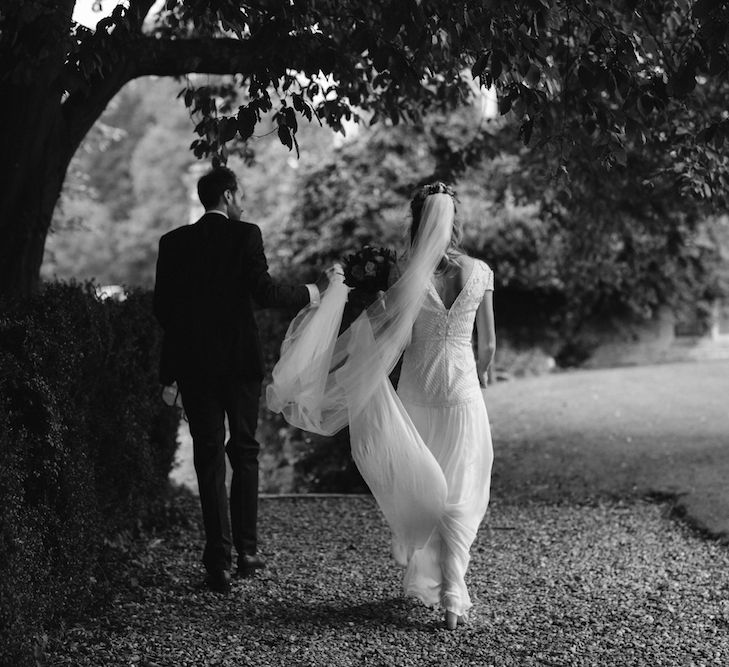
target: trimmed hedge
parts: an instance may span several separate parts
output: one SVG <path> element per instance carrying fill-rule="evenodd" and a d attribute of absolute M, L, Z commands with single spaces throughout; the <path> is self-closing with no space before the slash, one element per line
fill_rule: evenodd
<path fill-rule="evenodd" d="M 167 495 L 168 477 L 177 445 L 178 410 L 162 403 L 157 378 L 160 333 L 152 315 L 150 292 L 132 292 L 124 302 L 97 299 L 94 284 L 48 283 L 37 296 L 0 308 L 0 547 L 0 664 L 34 664 L 33 646 L 42 646 L 41 636 L 103 594 L 101 555 L 107 540 L 144 522 Z"/>

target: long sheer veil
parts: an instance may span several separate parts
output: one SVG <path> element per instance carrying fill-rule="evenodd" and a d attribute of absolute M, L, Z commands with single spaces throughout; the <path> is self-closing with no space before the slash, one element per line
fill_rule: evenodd
<path fill-rule="evenodd" d="M 399 279 L 339 336 L 339 332 L 348 290 L 341 271 L 335 271 L 318 308 L 307 307 L 292 321 L 281 349 L 281 356 L 273 371 L 273 382 L 267 389 L 268 409 L 281 413 L 289 423 L 302 429 L 325 435 L 332 435 L 349 424 L 353 458 L 391 526 L 396 541 L 410 552 L 424 545 L 442 514 L 447 490 L 442 471 L 420 437 L 387 378 L 409 342 L 413 324 L 422 306 L 428 282 L 445 251 L 450 240 L 455 207 L 450 195 L 438 193 L 428 196 L 424 202 L 419 226 L 411 247 L 407 263 Z M 404 563 L 407 554 L 395 554 Z"/>

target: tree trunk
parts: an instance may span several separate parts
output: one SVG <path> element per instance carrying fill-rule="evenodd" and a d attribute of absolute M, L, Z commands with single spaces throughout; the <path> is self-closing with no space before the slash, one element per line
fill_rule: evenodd
<path fill-rule="evenodd" d="M 11 97 L 17 102 L 2 110 L 3 127 L 11 127 L 12 131 L 3 133 L 1 153 L 4 157 L 0 169 L 0 271 L 0 296 L 25 296 L 37 289 L 46 238 L 55 205 L 60 194 L 70 157 L 63 143 L 63 124 L 60 99 L 54 100 L 46 93 L 36 90 L 30 92 L 26 89 L 22 97 Z"/>
<path fill-rule="evenodd" d="M 37 288 L 47 232 L 72 153 L 65 136 L 62 103 L 63 87 L 60 82 L 65 60 L 64 36 L 68 32 L 73 0 L 44 1 L 33 8 L 43 10 L 36 13 L 22 11 L 19 0 L 8 3 L 1 36 L 4 60 L 0 75 L 0 190 L 0 297 L 27 295 Z"/>
<path fill-rule="evenodd" d="M 92 92 L 62 102 L 57 80 L 50 72 L 46 81 L 40 74 L 33 86 L 0 85 L 0 99 L 17 101 L 0 107 L 0 127 L 13 129 L 0 132 L 0 155 L 7 156 L 0 163 L 0 297 L 23 297 L 35 291 L 39 286 L 46 239 L 56 204 L 61 193 L 70 161 L 88 131 L 101 114 L 110 100 L 131 77 L 129 66 L 121 66 L 97 81 Z"/>

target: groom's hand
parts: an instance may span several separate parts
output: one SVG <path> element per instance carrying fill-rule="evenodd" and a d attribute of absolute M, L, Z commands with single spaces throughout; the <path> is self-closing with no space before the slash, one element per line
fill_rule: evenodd
<path fill-rule="evenodd" d="M 321 295 L 327 288 L 329 284 L 329 280 L 328 271 L 321 273 L 315 284 Z"/>

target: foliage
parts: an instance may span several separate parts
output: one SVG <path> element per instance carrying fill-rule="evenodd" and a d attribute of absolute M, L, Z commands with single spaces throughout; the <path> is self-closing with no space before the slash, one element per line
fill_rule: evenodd
<path fill-rule="evenodd" d="M 282 1 L 269 2 L 168 0 L 152 12 L 153 0 L 135 0 L 119 5 L 91 31 L 71 21 L 74 0 L 9 0 L 0 15 L 0 98 L 19 102 L 1 106 L 0 150 L 6 155 L 22 155 L 21 161 L 0 168 L 0 291 L 21 293 L 34 288 L 51 215 L 73 154 L 107 104 L 127 81 L 147 75 L 180 76 L 195 72 L 236 75 L 228 85 L 192 85 L 182 97 L 197 121 L 193 153 L 225 160 L 231 144 L 250 139 L 264 118 L 272 120 L 280 142 L 297 151 L 299 122 L 317 120 L 340 132 L 348 119 L 391 124 L 418 119 L 435 109 L 451 109 L 473 95 L 479 84 L 496 87 L 500 112 L 512 116 L 525 143 L 547 150 L 558 163 L 590 146 L 604 163 L 626 165 L 628 144 L 660 138 L 663 152 L 676 152 L 674 167 L 682 192 L 720 204 L 727 186 L 727 162 L 721 151 L 729 128 L 729 120 L 706 105 L 706 96 L 726 97 L 728 0 L 620 0 L 527 0 L 484 3 L 425 0 L 366 3 L 360 0 Z M 34 178 L 40 176 L 40 192 L 33 196 Z M 21 215 L 23 202 L 33 208 Z"/>
<path fill-rule="evenodd" d="M 184 102 L 201 117 L 193 147 L 197 155 L 217 155 L 225 161 L 227 141 L 251 137 L 264 114 L 273 111 L 281 143 L 298 151 L 296 138 L 299 122 L 317 117 L 341 132 L 343 118 L 376 122 L 385 117 L 395 125 L 401 120 L 420 120 L 424 112 L 449 108 L 474 95 L 473 75 L 485 87 L 494 86 L 499 98 L 499 111 L 516 121 L 522 141 L 548 150 L 557 167 L 572 154 L 591 148 L 606 165 L 626 165 L 626 143 L 642 143 L 661 136 L 665 152 L 674 151 L 681 157 L 675 166 L 683 193 L 722 203 L 729 181 L 729 164 L 720 151 L 729 133 L 729 120 L 721 109 L 707 109 L 706 95 L 725 99 L 728 52 L 723 36 L 729 22 L 729 2 L 678 0 L 672 2 L 584 0 L 578 2 L 526 0 L 517 3 L 498 2 L 488 3 L 419 2 L 382 4 L 327 2 L 296 4 L 296 10 L 276 4 L 246 9 L 220 24 L 235 31 L 235 22 L 246 16 L 240 32 L 255 35 L 265 25 L 278 48 L 274 67 L 243 75 L 231 86 L 189 88 Z M 244 89 L 249 97 L 233 115 L 234 88 Z M 330 67 L 322 68 L 317 49 L 324 45 L 332 50 Z M 182 15 L 193 24 L 196 18 L 182 9 Z M 273 93 L 280 99 L 278 110 L 273 108 Z M 353 52 L 341 53 L 345 41 Z M 226 97 L 219 109 L 215 96 Z M 215 31 L 215 20 L 206 26 Z"/>
<path fill-rule="evenodd" d="M 165 491 L 176 446 L 178 412 L 163 405 L 157 393 L 157 359 L 159 342 L 151 316 L 150 295 L 133 292 L 125 302 L 100 301 L 94 296 L 93 285 L 47 284 L 43 292 L 21 304 L 6 304 L 0 324 L 0 499 L 3 509 L 0 525 L 0 611 L 2 642 L 0 660 L 4 665 L 28 663 L 33 639 L 60 619 L 70 618 L 103 590 L 103 575 L 98 561 L 106 540 L 150 517 Z"/>
<path fill-rule="evenodd" d="M 456 183 L 459 194 L 458 217 L 465 225 L 464 245 L 470 253 L 487 261 L 495 270 L 497 282 L 497 327 L 515 343 L 547 343 L 556 355 L 562 347 L 575 347 L 587 329 L 607 320 L 628 323 L 650 319 L 666 304 L 680 313 L 699 304 L 706 315 L 713 299 L 728 291 L 729 285 L 721 274 L 722 242 L 715 234 L 717 219 L 706 217 L 702 203 L 684 197 L 671 178 L 649 185 L 646 176 L 667 160 L 653 144 L 628 152 L 629 166 L 611 168 L 574 157 L 568 162 L 575 171 L 568 199 L 562 185 L 551 180 L 543 160 L 521 147 L 516 135 L 498 121 L 487 124 L 489 152 L 470 150 L 483 139 L 473 132 L 473 111 L 464 109 L 457 113 L 427 115 L 420 127 L 404 126 L 386 132 L 381 129 L 363 133 L 304 179 L 300 202 L 283 233 L 291 264 L 286 272 L 306 276 L 306 267 L 320 267 L 339 258 L 333 251 L 351 252 L 363 243 L 384 243 L 402 248 L 406 242 L 408 197 L 417 185 L 440 177 Z"/>

